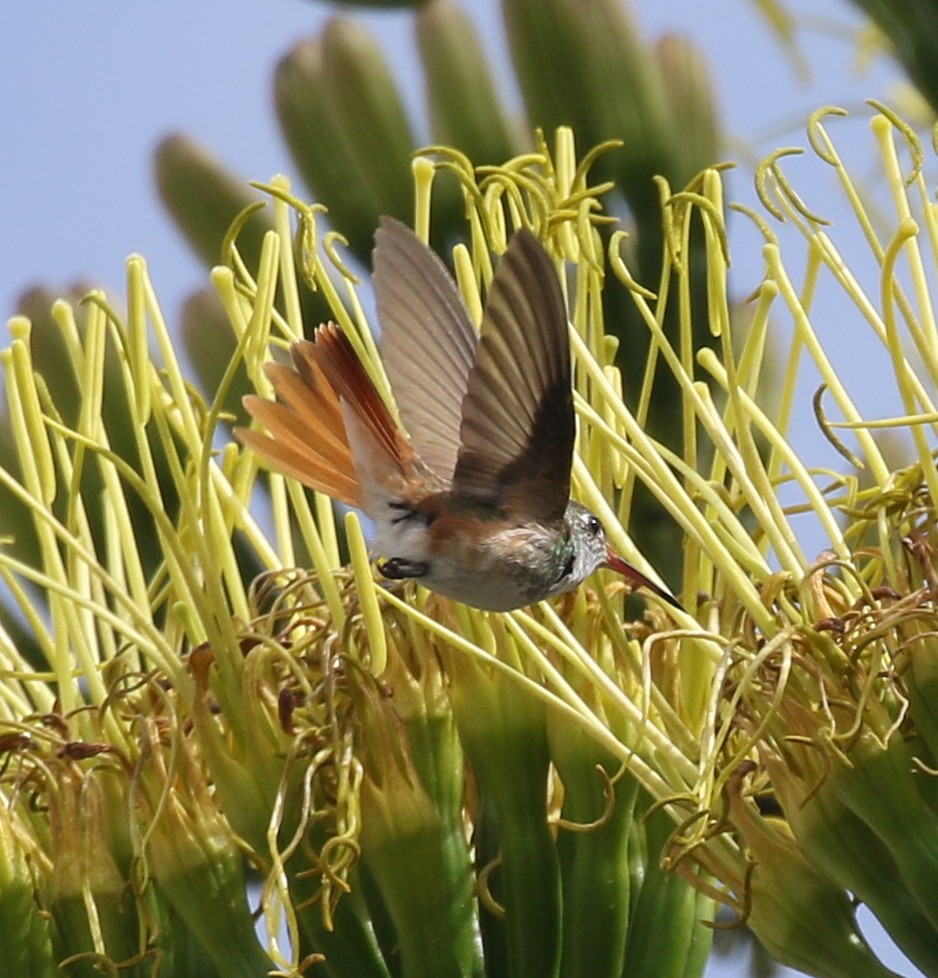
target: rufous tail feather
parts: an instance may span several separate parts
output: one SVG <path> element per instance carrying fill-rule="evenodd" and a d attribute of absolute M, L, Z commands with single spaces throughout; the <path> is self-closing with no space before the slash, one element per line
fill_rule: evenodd
<path fill-rule="evenodd" d="M 316 329 L 315 342 L 303 340 L 290 347 L 295 369 L 276 364 L 265 365 L 265 372 L 282 404 L 251 395 L 244 397 L 244 405 L 253 418 L 267 429 L 268 435 L 252 429 L 236 428 L 236 436 L 278 471 L 355 508 L 367 509 L 368 495 L 357 474 L 346 423 L 347 411 L 353 414 L 357 431 L 365 430 L 370 445 L 384 458 L 384 462 L 404 478 L 413 465 L 413 451 L 389 412 L 347 338 L 335 324 L 330 323 Z"/>
<path fill-rule="evenodd" d="M 328 323 L 317 328 L 312 352 L 320 368 L 338 394 L 378 442 L 382 452 L 390 463 L 404 475 L 408 475 L 413 463 L 413 451 L 409 442 L 393 418 L 346 336 L 336 324 Z"/>
<path fill-rule="evenodd" d="M 314 345 L 305 341 L 294 346 L 294 362 L 303 364 L 302 372 L 277 364 L 266 364 L 265 372 L 282 404 L 253 395 L 244 397 L 244 406 L 254 419 L 267 429 L 268 434 L 245 428 L 236 429 L 235 434 L 242 443 L 253 450 L 273 468 L 311 488 L 355 507 L 360 507 L 364 501 L 347 440 L 338 393 L 328 381 L 312 353 L 304 348 Z"/>

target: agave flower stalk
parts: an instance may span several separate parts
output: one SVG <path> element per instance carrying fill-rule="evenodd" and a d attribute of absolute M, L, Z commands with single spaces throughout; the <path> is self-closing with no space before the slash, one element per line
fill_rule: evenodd
<path fill-rule="evenodd" d="M 602 518 L 618 551 L 643 568 L 626 530 L 635 485 L 644 484 L 685 534 L 684 612 L 651 609 L 631 620 L 622 583 L 603 578 L 555 602 L 503 615 L 474 611 L 413 587 L 378 587 L 357 518 L 275 474 L 259 475 L 258 458 L 230 444 L 221 406 L 240 369 L 267 395 L 263 361 L 304 334 L 298 282 L 315 287 L 391 402 L 357 280 L 344 261 L 342 240 L 279 178 L 266 187 L 273 218 L 253 268 L 233 248 L 211 276 L 234 335 L 235 353 L 210 403 L 186 379 L 141 258 L 129 261 L 126 314 L 92 293 L 82 330 L 64 302 L 53 315 L 82 396 L 75 418 L 58 411 L 54 386 L 32 368 L 30 323 L 17 319 L 3 362 L 18 471 L 0 470 L 0 483 L 31 514 L 40 555 L 34 565 L 0 549 L 0 573 L 43 661 L 31 661 L 0 632 L 0 791 L 3 797 L 0 912 L 15 913 L 31 889 L 37 910 L 18 922 L 23 960 L 40 975 L 64 960 L 149 973 L 157 961 L 177 974 L 468 975 L 694 975 L 704 968 L 715 899 L 733 907 L 775 956 L 815 975 L 887 975 L 858 932 L 848 892 L 865 901 L 922 969 L 934 972 L 934 911 L 926 892 L 934 868 L 933 568 L 935 340 L 928 279 L 911 213 L 937 242 L 915 138 L 885 111 L 873 121 L 897 216 L 894 238 L 880 245 L 819 113 L 810 126 L 811 145 L 842 182 L 882 269 L 880 304 L 864 293 L 774 157 L 760 171 L 765 266 L 746 337 L 736 337 L 726 277 L 730 253 L 720 172 L 707 171 L 679 193 L 662 184 L 664 271 L 660 281 L 637 283 L 623 258 L 621 233 L 602 246 L 604 184 L 589 184 L 590 165 L 605 145 L 578 161 L 571 132 L 505 165 L 476 168 L 460 153 L 437 146 L 414 161 L 417 230 L 426 236 L 437 173 L 461 184 L 470 242 L 453 250 L 457 281 L 475 316 L 512 227 L 531 226 L 565 270 L 579 420 L 573 491 Z M 813 290 L 825 269 L 882 341 L 907 414 L 885 422 L 913 429 L 916 463 L 891 471 L 812 325 Z M 822 490 L 787 438 L 802 361 L 815 364 L 843 421 L 819 420 L 837 447 L 850 431 L 872 474 L 864 489 L 851 471 Z M 620 288 L 651 336 L 653 354 L 630 412 L 603 319 L 603 294 Z M 685 263 L 692 220 L 705 228 L 710 325 L 720 343 L 696 357 Z M 643 429 L 656 378 L 665 371 L 681 393 L 684 451 L 667 450 Z M 793 287 L 769 222 L 784 215 L 808 240 L 808 285 Z M 776 407 L 769 406 L 769 327 L 788 317 L 797 335 Z M 115 452 L 102 381 L 109 349 L 131 429 L 133 452 Z M 809 510 L 828 539 L 820 561 L 807 558 L 791 518 Z M 241 859 L 258 869 L 266 939 L 254 938 Z M 143 560 L 130 513 L 142 504 L 159 547 L 157 562 Z M 87 518 L 92 483 L 105 498 L 103 530 Z M 911 177 L 896 164 L 896 136 L 912 147 Z M 661 326 L 673 302 L 682 327 L 672 343 Z M 794 505 L 779 501 L 781 484 L 801 492 Z"/>

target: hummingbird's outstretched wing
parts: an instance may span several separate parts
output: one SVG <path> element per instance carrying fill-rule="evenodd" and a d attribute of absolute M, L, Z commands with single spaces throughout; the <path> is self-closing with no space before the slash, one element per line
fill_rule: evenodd
<path fill-rule="evenodd" d="M 567 315 L 559 280 L 551 258 L 529 230 L 516 231 L 498 264 L 485 307 L 480 339 L 463 406 L 459 453 L 453 479 L 453 492 L 509 510 L 522 518 L 549 521 L 562 519 L 569 499 L 571 463 L 575 434 Z"/>
<path fill-rule="evenodd" d="M 476 332 L 460 293 L 442 260 L 406 226 L 389 217 L 382 217 L 373 256 L 373 280 L 381 332 L 381 357 L 403 422 L 419 458 L 449 486 L 456 464 L 463 402 L 478 342 Z"/>

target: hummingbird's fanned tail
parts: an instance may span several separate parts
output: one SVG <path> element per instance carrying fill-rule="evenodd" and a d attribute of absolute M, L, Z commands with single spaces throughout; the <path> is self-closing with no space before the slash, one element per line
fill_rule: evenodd
<path fill-rule="evenodd" d="M 275 363 L 265 365 L 265 373 L 283 404 L 252 395 L 245 396 L 243 403 L 246 409 L 270 434 L 244 428 L 235 429 L 235 434 L 242 443 L 256 452 L 275 469 L 312 489 L 357 508 L 364 506 L 364 495 L 357 479 L 345 429 L 338 393 L 329 382 L 316 361 L 312 343 L 304 341 L 293 346 L 293 357 L 297 370 Z"/>
<path fill-rule="evenodd" d="M 237 429 L 236 436 L 278 470 L 311 488 L 367 512 L 377 493 L 400 489 L 414 473 L 415 461 L 412 447 L 394 420 L 346 336 L 336 324 L 328 323 L 316 329 L 315 342 L 299 341 L 290 348 L 295 370 L 276 364 L 265 365 L 265 372 L 282 404 L 249 395 L 243 401 L 250 414 L 268 430 L 269 434 L 247 429 Z"/>

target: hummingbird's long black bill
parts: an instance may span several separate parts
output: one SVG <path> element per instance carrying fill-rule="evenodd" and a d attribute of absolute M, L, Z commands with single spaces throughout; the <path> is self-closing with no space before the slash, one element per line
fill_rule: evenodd
<path fill-rule="evenodd" d="M 679 610 L 686 611 L 674 596 L 642 574 L 634 567 L 623 559 L 610 546 L 607 550 L 606 566 L 611 569 L 621 574 L 636 585 L 646 588 L 667 603 Z"/>

